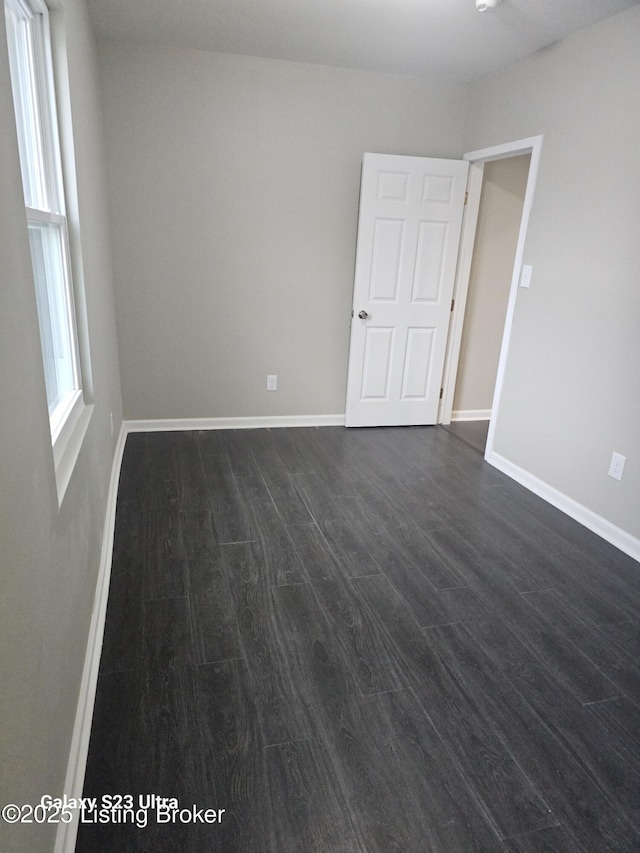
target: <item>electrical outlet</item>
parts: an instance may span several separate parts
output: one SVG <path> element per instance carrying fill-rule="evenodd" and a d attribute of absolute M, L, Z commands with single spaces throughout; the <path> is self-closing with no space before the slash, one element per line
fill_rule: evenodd
<path fill-rule="evenodd" d="M 267 375 L 267 386 L 266 384 L 267 391 L 277 391 L 277 375 Z"/>
<path fill-rule="evenodd" d="M 110 430 L 111 436 L 113 439 L 114 431 L 114 427 L 113 412 L 111 412 L 110 415 Z"/>
<path fill-rule="evenodd" d="M 611 477 L 621 482 L 626 458 L 617 452 L 613 452 L 608 473 Z"/>

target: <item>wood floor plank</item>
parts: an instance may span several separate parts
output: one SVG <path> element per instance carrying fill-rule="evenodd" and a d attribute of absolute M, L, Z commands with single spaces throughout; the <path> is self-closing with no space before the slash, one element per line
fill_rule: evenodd
<path fill-rule="evenodd" d="M 416 811 L 423 812 L 426 831 L 423 849 L 441 853 L 456 851 L 486 853 L 502 851 L 503 847 L 459 769 L 452 760 L 438 734 L 410 689 L 368 696 L 364 703 L 365 718 L 370 731 L 375 739 L 394 748 L 399 755 L 407 782 L 407 793 Z"/>
<path fill-rule="evenodd" d="M 122 791 L 134 791 L 144 783 L 146 788 L 146 779 L 139 778 L 140 772 L 139 753 L 141 749 L 138 730 L 141 724 L 138 711 L 142 701 L 144 678 L 139 670 L 111 673 L 101 673 L 99 677 L 91 731 L 90 754 L 97 758 L 88 762 L 84 790 L 86 796 L 95 796 Z"/>
<path fill-rule="evenodd" d="M 464 568 L 464 560 L 453 561 L 447 555 L 445 549 L 438 547 L 440 530 L 425 532 L 413 523 L 411 531 L 407 531 L 407 525 L 389 525 L 382 513 L 359 500 L 349 513 L 345 512 L 347 523 L 358 524 L 364 538 L 369 542 L 381 572 L 387 576 L 402 596 L 420 626 L 425 627 L 485 617 L 488 613 L 487 606 L 474 588 L 468 585 L 469 572 Z M 476 559 L 475 551 L 463 556 L 472 562 Z M 406 540 L 411 542 L 411 548 L 404 547 Z M 451 525 L 441 523 L 445 528 Z"/>
<path fill-rule="evenodd" d="M 486 493 L 483 497 L 489 506 L 494 505 L 506 521 L 514 528 L 523 527 L 529 537 L 540 542 L 544 542 L 547 549 L 555 553 L 561 553 L 568 552 L 572 547 L 557 528 L 551 527 L 541 519 L 539 511 L 533 510 L 528 498 L 523 498 L 523 489 L 514 489 L 507 479 L 505 489 L 496 489 Z"/>
<path fill-rule="evenodd" d="M 312 581 L 334 579 L 342 576 L 338 562 L 328 542 L 315 522 L 310 523 L 289 525 L 287 531 L 295 549 L 307 580 Z"/>
<path fill-rule="evenodd" d="M 507 675 L 522 667 L 522 652 L 519 645 L 527 649 L 528 655 L 537 661 L 539 665 L 554 673 L 554 677 L 574 698 L 574 703 L 579 704 L 612 698 L 620 694 L 619 688 L 586 654 L 567 637 L 562 626 L 542 617 L 534 608 L 530 607 L 507 613 L 503 621 L 490 623 L 481 619 L 471 627 L 475 635 L 487 645 L 496 648 L 494 660 L 500 659 L 500 664 Z M 508 649 L 502 642 L 506 632 L 517 639 L 517 643 L 509 641 Z M 508 651 L 515 651 L 513 659 L 509 656 Z"/>
<path fill-rule="evenodd" d="M 444 467 L 435 467 L 426 473 L 426 478 L 431 484 L 433 489 L 450 499 L 455 499 L 461 496 L 472 494 L 484 495 L 489 493 L 495 487 L 504 483 L 506 478 L 494 468 L 482 463 L 473 450 L 465 448 L 469 452 L 464 464 L 460 464 L 460 450 L 456 453 L 454 462 Z"/>
<path fill-rule="evenodd" d="M 198 845 L 192 849 L 210 851 L 214 853 L 253 853 L 259 845 L 266 851 L 276 850 L 273 832 L 274 821 L 271 805 L 269 773 L 265 753 L 266 738 L 254 692 L 254 684 L 245 661 L 227 661 L 198 667 L 195 673 L 195 704 L 202 747 L 202 765 L 206 778 L 209 801 L 207 807 L 226 809 L 220 824 L 200 827 L 197 835 Z"/>
<path fill-rule="evenodd" d="M 130 433 L 126 439 L 120 471 L 118 490 L 118 508 L 122 514 L 131 507 L 138 506 L 149 497 L 149 475 L 146 450 L 147 446 L 147 435 L 143 433 Z"/>
<path fill-rule="evenodd" d="M 408 621 L 403 614 L 404 605 L 394 600 L 381 586 L 370 583 L 362 593 L 378 611 L 385 614 L 388 630 L 398 647 L 399 659 L 403 661 L 404 682 L 414 690 L 429 719 L 443 740 L 452 759 L 463 774 L 495 831 L 501 838 L 555 824 L 540 793 L 531 784 L 503 744 L 481 702 L 482 695 L 469 693 L 434 651 L 434 642 L 444 632 L 454 630 L 456 626 L 426 629 L 419 637 L 407 627 Z"/>
<path fill-rule="evenodd" d="M 228 456 L 223 453 L 202 455 L 202 464 L 209 497 L 209 503 L 215 528 L 216 535 L 220 544 L 251 541 L 254 537 L 254 532 L 251 528 L 246 512 L 246 508 L 241 498 L 235 478 L 232 471 Z"/>
<path fill-rule="evenodd" d="M 601 576 L 603 581 L 622 580 L 637 593 L 640 588 L 640 579 L 637 569 L 637 561 L 625 554 L 566 514 L 557 511 L 555 507 L 518 484 L 508 480 L 501 490 L 507 493 L 512 508 L 520 518 L 523 524 L 534 529 L 531 523 L 532 518 L 540 534 L 552 544 L 556 553 L 561 553 L 571 561 L 575 558 L 579 567 L 586 557 L 587 564 L 593 563 L 605 570 Z"/>
<path fill-rule="evenodd" d="M 186 552 L 191 624 L 196 662 L 200 664 L 242 658 L 244 653 L 234 607 L 234 603 L 227 579 L 223 557 L 213 529 L 210 513 L 189 513 L 184 516 L 183 525 Z"/>
<path fill-rule="evenodd" d="M 437 589 L 432 582 L 434 565 L 439 571 L 442 567 L 436 564 L 425 554 L 425 558 L 421 559 L 415 548 L 410 545 L 405 549 L 408 534 L 406 528 L 402 531 L 396 529 L 393 533 L 394 540 L 398 542 L 401 533 L 403 537 L 401 545 L 397 545 L 393 552 L 378 556 L 382 573 L 387 577 L 401 596 L 412 614 L 417 625 L 421 626 L 452 621 L 446 614 Z M 456 583 L 449 574 L 445 583 Z M 418 533 L 418 539 L 422 539 L 422 534 Z M 442 578 L 440 572 L 437 577 Z"/>
<path fill-rule="evenodd" d="M 611 739 L 616 749 L 624 749 L 627 759 L 634 762 L 635 767 L 640 768 L 640 727 L 638 723 L 639 715 L 638 704 L 626 697 L 620 697 L 613 700 L 592 704 L 586 708 L 587 712 L 600 722 L 601 730 L 600 743 L 603 749 L 609 749 L 609 743 Z"/>
<path fill-rule="evenodd" d="M 607 599 L 596 598 L 592 600 L 578 592 L 576 599 L 563 590 L 551 589 L 532 595 L 526 595 L 525 599 L 537 610 L 558 624 L 562 624 L 563 634 L 569 638 L 574 645 L 618 687 L 620 693 L 626 693 L 640 701 L 640 631 L 634 621 L 626 618 L 615 620 L 615 615 L 620 613 Z"/>
<path fill-rule="evenodd" d="M 484 704 L 485 698 L 481 684 L 472 692 L 452 675 L 441 661 L 436 659 L 432 651 L 435 632 L 446 630 L 454 626 L 428 629 L 427 644 L 420 655 L 413 658 L 416 676 L 414 688 L 430 719 L 454 758 L 501 838 L 555 824 L 556 819 L 545 801 L 543 789 L 534 786 L 505 743 L 497 729 L 494 716 L 488 713 Z"/>
<path fill-rule="evenodd" d="M 381 476 L 374 470 L 371 477 L 359 481 L 357 485 L 358 495 L 369 511 L 382 519 L 389 530 L 405 527 L 410 521 L 424 533 L 435 530 L 450 523 L 451 519 L 443 502 L 434 496 L 423 476 L 415 477 Z"/>
<path fill-rule="evenodd" d="M 533 608 L 527 608 L 527 596 L 518 595 L 507 572 L 502 571 L 502 560 L 487 561 L 482 555 L 474 556 L 474 549 L 468 546 L 466 541 L 457 540 L 452 530 L 435 531 L 431 535 L 438 548 L 465 573 L 488 609 L 493 608 L 494 614 L 499 613 L 500 621 L 480 619 L 480 625 L 487 624 L 490 631 L 509 631 L 540 660 L 551 664 L 579 702 L 597 701 L 617 695 L 618 691 L 615 685 L 570 639 L 564 632 L 564 621 L 545 617 Z M 521 662 L 516 656 L 515 666 Z"/>
<path fill-rule="evenodd" d="M 362 577 L 381 573 L 381 567 L 378 561 L 375 545 L 367 535 L 367 531 L 355 521 L 344 518 L 339 518 L 323 522 L 319 525 L 323 534 L 336 557 L 342 571 L 346 577 Z"/>
<path fill-rule="evenodd" d="M 147 672 L 167 672 L 192 667 L 195 663 L 195 656 L 191 626 L 189 600 L 187 596 L 181 597 L 148 600 L 143 603 L 142 630 L 143 644 L 142 667 Z"/>
<path fill-rule="evenodd" d="M 262 566 L 269 583 L 274 586 L 286 585 L 306 581 L 306 576 L 299 558 L 298 552 L 287 531 L 278 518 L 274 518 L 272 526 L 268 537 L 259 537 L 255 549 Z"/>
<path fill-rule="evenodd" d="M 581 849 L 564 828 L 556 826 L 510 838 L 504 841 L 504 846 L 506 853 L 581 853 Z"/>
<path fill-rule="evenodd" d="M 308 523 L 313 521 L 311 513 L 307 505 L 302 499 L 293 484 L 290 477 L 285 485 L 269 485 L 269 490 L 278 514 L 285 525 L 300 524 Z"/>
<path fill-rule="evenodd" d="M 305 473 L 310 466 L 300 463 L 298 454 L 292 451 L 292 441 L 281 440 L 284 434 L 285 438 L 289 430 L 259 430 L 259 434 L 253 443 L 252 451 L 257 466 L 257 470 L 269 487 L 285 486 L 289 483 L 291 474 L 298 473 Z"/>
<path fill-rule="evenodd" d="M 291 481 L 293 490 L 306 507 L 313 521 L 319 524 L 326 521 L 340 518 L 340 511 L 335 502 L 336 494 L 332 492 L 325 482 L 313 471 L 309 473 L 291 475 Z"/>
<path fill-rule="evenodd" d="M 454 528 L 460 538 L 473 542 L 476 553 L 485 560 L 500 564 L 500 574 L 510 580 L 517 592 L 523 592 L 557 586 L 567 582 L 567 573 L 556 553 L 547 547 L 545 541 L 530 534 L 524 521 L 520 529 L 516 529 L 505 519 L 498 506 L 488 506 L 484 494 L 474 497 L 466 496 L 457 499 L 454 504 L 449 505 Z M 490 494 L 494 495 L 497 490 L 492 490 Z M 504 500 L 509 500 L 505 494 Z"/>
<path fill-rule="evenodd" d="M 556 558 L 566 578 L 566 582 L 562 585 L 567 593 L 573 592 L 574 610 L 578 610 L 587 615 L 587 611 L 591 611 L 590 617 L 595 624 L 601 625 L 636 618 L 640 604 L 640 591 L 634 588 L 622 577 L 613 572 L 607 571 L 606 567 L 597 560 L 577 552 L 564 552 Z"/>
<path fill-rule="evenodd" d="M 473 585 L 476 578 L 474 568 L 477 558 L 475 550 L 458 535 L 449 524 L 424 534 L 416 524 L 410 521 L 401 531 L 393 531 L 394 536 L 404 535 L 401 544 L 412 560 L 435 590 L 450 589 Z M 453 543 L 454 547 L 449 549 L 449 543 Z"/>
<path fill-rule="evenodd" d="M 252 680 L 265 734 L 265 744 L 270 745 L 309 738 L 313 736 L 304 707 L 292 675 L 274 613 L 269 580 L 266 576 L 254 543 L 221 546 L 227 578 L 235 605 L 235 611 L 245 656 Z"/>
<path fill-rule="evenodd" d="M 372 469 L 384 479 L 389 476 L 399 478 L 400 480 L 413 479 L 417 473 L 423 476 L 431 469 L 445 467 L 449 460 L 442 451 L 438 452 L 437 448 L 442 445 L 438 435 L 440 431 L 429 428 L 412 428 L 401 430 L 384 428 L 358 431 L 363 433 L 374 454 L 376 462 L 372 464 Z"/>
<path fill-rule="evenodd" d="M 628 608 L 627 614 L 635 613 L 640 602 L 640 580 L 637 569 L 630 568 L 629 563 L 636 562 L 618 552 L 613 564 L 607 562 L 612 559 L 611 546 L 582 527 L 582 549 L 574 544 L 580 526 L 574 520 L 562 515 L 543 501 L 515 484 L 493 490 L 483 497 L 485 507 L 489 504 L 490 518 L 486 518 L 486 508 L 481 525 L 500 523 L 506 532 L 498 541 L 500 550 L 512 560 L 526 560 L 535 574 L 539 572 L 539 563 L 545 559 L 553 567 L 547 583 L 541 582 L 529 588 L 567 585 L 578 593 L 590 594 L 594 591 L 620 609 Z M 473 531 L 474 537 L 482 540 L 482 533 L 478 524 Z M 565 533 L 569 524 L 571 531 L 568 542 Z M 555 524 L 549 527 L 548 518 L 554 518 Z"/>
<path fill-rule="evenodd" d="M 370 609 L 358 591 L 363 585 L 353 585 L 341 579 L 314 582 L 313 589 L 324 613 L 342 645 L 351 670 L 355 674 L 360 691 L 364 694 L 370 694 L 397 690 L 402 687 L 402 682 L 396 670 L 395 648 L 376 612 Z"/>
<path fill-rule="evenodd" d="M 290 475 L 294 474 L 309 473 L 312 467 L 307 450 L 308 439 L 312 434 L 313 428 L 292 428 L 288 429 L 277 429 L 265 431 L 269 441 L 269 446 L 275 449 L 280 460 L 286 472 Z"/>
<path fill-rule="evenodd" d="M 438 589 L 454 588 L 458 586 L 481 586 L 482 580 L 478 573 L 478 567 L 482 560 L 483 555 L 475 540 L 460 534 L 459 529 L 453 525 L 446 525 L 430 533 L 429 540 L 433 554 L 432 562 L 436 561 L 446 566 L 452 580 L 459 579 L 458 583 L 441 580 L 436 584 Z"/>
<path fill-rule="evenodd" d="M 311 586 L 307 584 L 276 588 L 273 592 L 279 624 L 289 640 L 286 652 L 304 687 L 308 707 L 313 710 L 318 732 L 328 752 L 336 780 L 348 805 L 350 819 L 364 849 L 373 853 L 401 850 L 411 853 L 425 850 L 426 828 L 421 815 L 411 808 L 399 756 L 375 739 L 365 724 L 360 698 L 352 675 L 344 664 L 340 650 L 319 607 Z M 396 792 L 391 805 L 388 794 L 391 790 Z"/>
<path fill-rule="evenodd" d="M 119 513 L 116 519 L 112 565 L 112 572 L 106 616 L 106 622 L 110 629 L 104 632 L 99 671 L 107 673 L 137 669 L 142 664 L 142 616 L 144 592 L 145 545 L 146 541 L 145 522 L 142 514 L 132 507 L 130 512 Z"/>
<path fill-rule="evenodd" d="M 250 477 L 258 475 L 258 467 L 256 459 L 252 451 L 252 446 L 261 430 L 226 430 L 220 432 L 220 442 L 229 460 L 232 473 L 234 477 Z"/>
<path fill-rule="evenodd" d="M 554 704 L 561 723 L 547 723 L 537 712 L 520 682 L 505 681 L 502 674 L 493 665 L 487 666 L 488 659 L 467 626 L 453 626 L 446 629 L 430 630 L 432 647 L 449 672 L 473 694 L 503 743 L 527 777 L 543 795 L 555 819 L 550 824 L 559 823 L 566 827 L 584 851 L 611 849 L 631 852 L 640 839 L 631 814 L 621 808 L 605 772 L 595 772 L 595 757 L 576 734 L 570 741 L 561 727 L 569 719 L 576 721 L 575 706 L 569 704 L 564 711 L 562 707 L 563 694 L 559 693 Z M 599 803 L 596 814 L 588 804 Z M 537 689 L 541 673 L 535 679 Z"/>
<path fill-rule="evenodd" d="M 362 477 L 368 476 L 368 469 L 360 464 L 361 451 L 358 435 L 354 436 L 355 441 L 349 439 L 341 428 L 328 428 L 324 430 L 314 430 L 305 437 L 305 451 L 313 471 L 333 494 L 344 496 L 352 496 L 356 494 L 356 483 Z"/>
<path fill-rule="evenodd" d="M 473 449 L 483 455 L 486 447 L 489 420 L 479 420 L 466 422 L 462 421 L 452 422 L 444 428 Z"/>
<path fill-rule="evenodd" d="M 188 453 L 178 455 L 176 482 L 178 493 L 178 504 L 181 512 L 204 512 L 209 510 L 209 495 L 203 469 L 201 457 L 197 445 Z"/>
<path fill-rule="evenodd" d="M 169 509 L 160 509 L 149 513 L 147 520 L 144 566 L 143 570 L 144 598 L 151 599 L 185 596 L 187 588 L 185 565 L 184 543 L 182 533 L 182 523 L 179 510 L 176 506 Z"/>
<path fill-rule="evenodd" d="M 146 453 L 147 475 L 151 481 L 155 485 L 163 481 L 176 481 L 178 465 L 178 454 L 185 441 L 189 442 L 191 436 L 173 432 L 152 432 L 146 434 Z"/>
<path fill-rule="evenodd" d="M 99 798 L 106 794 L 131 794 L 136 798 L 151 792 L 163 797 L 175 797 L 183 805 L 204 803 L 208 795 L 200 757 L 202 751 L 196 714 L 192 670 L 178 669 L 171 672 L 129 672 L 106 675 L 100 680 L 92 730 L 90 749 L 100 753 L 101 760 L 88 766 L 84 789 L 85 795 Z M 193 845 L 190 826 L 158 823 L 152 810 L 147 827 L 140 828 L 134 824 L 87 824 L 81 826 L 76 847 L 77 853 L 93 853 L 97 850 L 142 851 L 188 849 Z"/>
<path fill-rule="evenodd" d="M 367 853 L 357 839 L 349 819 L 346 803 L 335 783 L 334 769 L 329 760 L 324 747 L 319 741 L 300 741 L 269 747 L 266 752 L 268 779 L 275 839 L 273 848 L 281 853 L 297 853 L 302 849 L 311 853 Z"/>
<path fill-rule="evenodd" d="M 256 541 L 254 550 L 258 556 L 266 584 L 275 586 L 301 582 L 306 580 L 297 552 L 288 534 L 267 487 L 262 478 L 242 478 L 237 480 L 239 494 L 243 503 L 250 528 Z"/>
<path fill-rule="evenodd" d="M 594 717 L 588 706 L 580 709 L 562 707 L 554 713 L 549 715 L 546 721 L 548 726 L 566 750 L 583 770 L 604 798 L 620 811 L 620 822 L 628 821 L 636 830 L 636 837 L 640 840 L 640 801 L 638 795 L 640 788 L 640 768 L 626 741 L 616 737 L 615 733 Z"/>
<path fill-rule="evenodd" d="M 223 431 L 219 430 L 202 430 L 193 432 L 194 440 L 198 448 L 201 457 L 208 455 L 215 455 L 223 453 L 224 449 L 222 444 L 221 437 Z"/>

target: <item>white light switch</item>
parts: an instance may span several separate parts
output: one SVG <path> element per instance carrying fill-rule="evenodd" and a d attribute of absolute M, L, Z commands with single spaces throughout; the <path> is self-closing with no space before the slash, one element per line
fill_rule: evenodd
<path fill-rule="evenodd" d="M 277 375 L 267 375 L 267 391 L 277 391 Z"/>
<path fill-rule="evenodd" d="M 529 288 L 531 280 L 532 272 L 532 265 L 523 265 L 521 275 L 520 282 L 520 286 L 525 288 Z"/>

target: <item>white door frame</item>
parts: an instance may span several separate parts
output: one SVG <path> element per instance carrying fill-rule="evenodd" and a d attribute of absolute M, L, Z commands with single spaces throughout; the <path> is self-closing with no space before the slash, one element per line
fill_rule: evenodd
<path fill-rule="evenodd" d="M 507 359 L 513 319 L 527 232 L 539 167 L 543 137 L 539 135 L 463 154 L 463 159 L 471 161 L 467 190 L 468 196 L 463 224 L 454 292 L 455 305 L 450 326 L 443 378 L 443 394 L 438 419 L 439 423 L 450 424 L 461 343 L 464 317 L 477 224 L 484 168 L 486 162 L 530 153 L 531 157 L 509 294 L 485 453 L 485 459 L 492 448 Z"/>

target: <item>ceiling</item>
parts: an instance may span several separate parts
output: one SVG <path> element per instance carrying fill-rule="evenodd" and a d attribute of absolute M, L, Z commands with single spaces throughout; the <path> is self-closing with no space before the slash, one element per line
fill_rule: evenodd
<path fill-rule="evenodd" d="M 504 0 L 495 10 L 479 13 L 472 0 L 87 0 L 98 39 L 124 39 L 260 57 L 430 77 L 464 83 L 505 66 L 554 43 L 577 30 L 638 4 L 640 0 Z"/>

